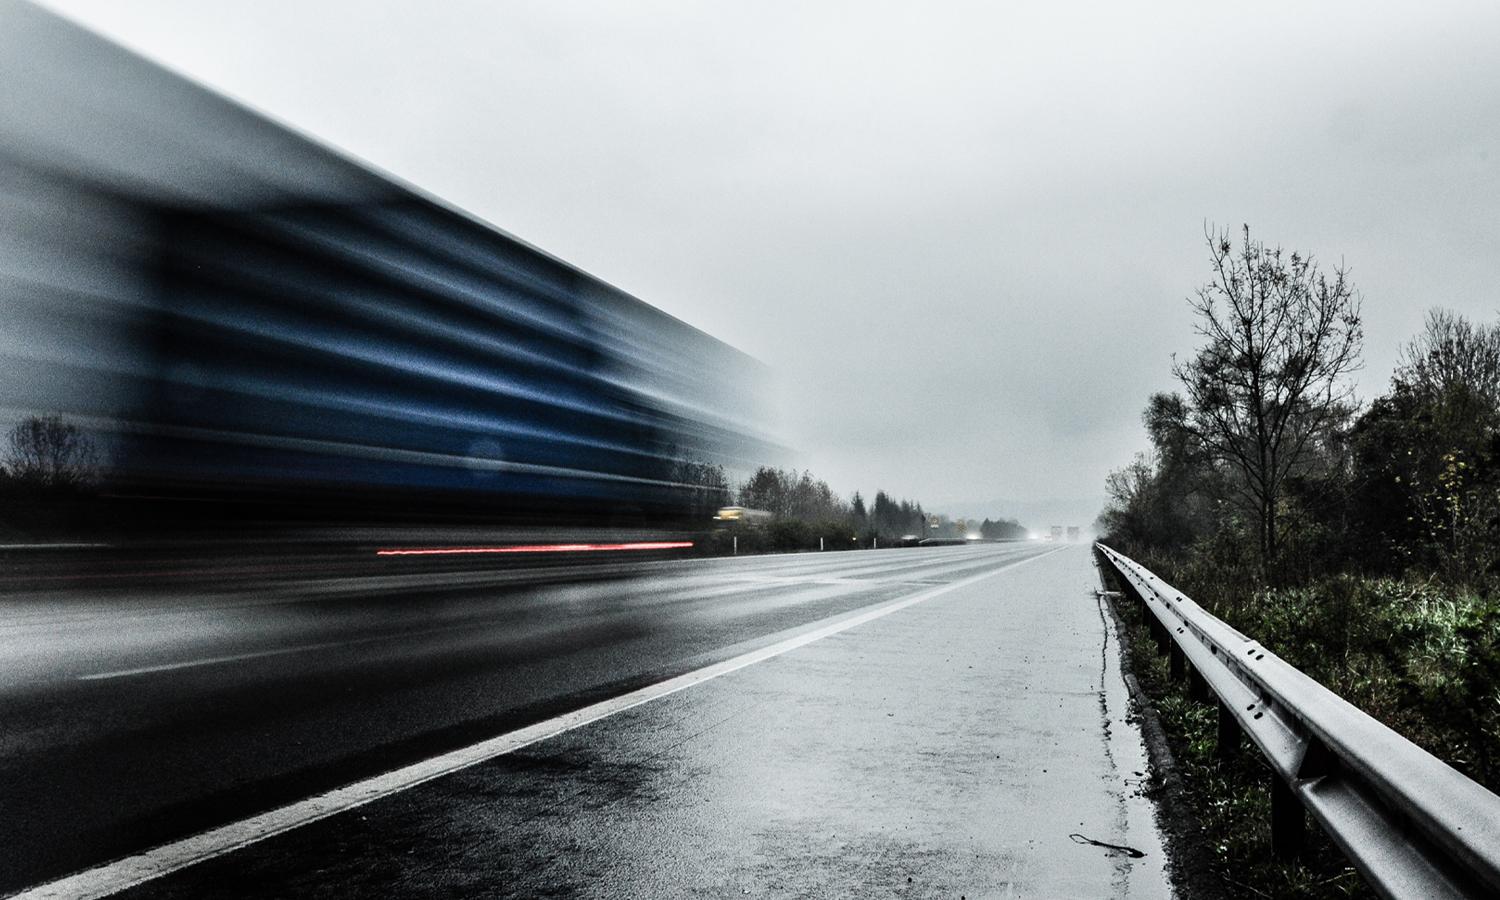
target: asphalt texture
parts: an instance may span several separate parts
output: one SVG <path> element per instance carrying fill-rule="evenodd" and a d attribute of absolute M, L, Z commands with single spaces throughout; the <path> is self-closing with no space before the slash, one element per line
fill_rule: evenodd
<path fill-rule="evenodd" d="M 1 887 L 12 890 L 522 726 L 764 646 L 815 622 L 992 572 L 996 574 L 772 659 L 136 888 L 130 896 L 854 896 L 1165 896 L 1164 862 L 1148 802 L 1136 790 L 1146 764 L 1127 714 L 1111 634 L 1089 590 L 1097 583 L 1085 549 L 1032 544 L 897 550 L 536 570 L 391 571 L 278 580 L 255 590 L 131 590 L 116 596 L 31 593 L 8 600 L 0 626 L 6 727 L 0 748 Z"/>

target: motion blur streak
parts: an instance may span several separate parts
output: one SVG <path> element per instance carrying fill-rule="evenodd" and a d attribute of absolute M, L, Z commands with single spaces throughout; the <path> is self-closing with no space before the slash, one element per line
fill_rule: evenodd
<path fill-rule="evenodd" d="M 0 0 L 0 463 L 0 847 L 0 893 L 263 807 L 655 681 L 789 628 L 890 598 L 885 582 L 766 587 L 753 578 L 758 562 L 682 559 L 725 504 L 729 481 L 778 456 L 762 424 L 764 366 L 730 346 L 456 208 L 174 74 L 24 0 Z M 903 568 L 909 559 L 846 554 L 826 566 Z M 17 470 L 7 452 L 38 464 Z"/>
<path fill-rule="evenodd" d="M 529 545 L 505 547 L 420 549 L 384 549 L 376 551 L 377 556 L 413 556 L 436 555 L 574 552 L 660 550 L 690 548 L 695 545 L 689 541 L 659 541 L 607 544 L 575 544 Z"/>
<path fill-rule="evenodd" d="M 82 431 L 100 454 L 97 490 L 73 497 L 63 532 L 200 537 L 252 528 L 258 537 L 298 526 L 441 524 L 533 528 L 531 543 L 566 541 L 561 528 L 596 528 L 585 542 L 662 538 L 710 520 L 727 474 L 749 470 L 775 452 L 761 425 L 763 366 L 699 330 L 439 200 L 181 78 L 27 2 L 0 0 L 0 338 L 0 426 L 54 416 Z M 58 505 L 39 503 L 29 523 L 4 525 L 35 532 Z"/>

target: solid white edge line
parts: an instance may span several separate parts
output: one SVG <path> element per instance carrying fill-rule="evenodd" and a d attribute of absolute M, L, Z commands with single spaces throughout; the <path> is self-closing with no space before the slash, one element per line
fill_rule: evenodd
<path fill-rule="evenodd" d="M 646 703 L 717 678 L 936 597 L 958 590 L 1060 551 L 1060 547 L 931 590 L 884 603 L 742 655 L 541 722 L 379 775 L 90 869 L 23 890 L 12 897 L 27 900 L 46 898 L 96 898 L 108 896 L 166 875 L 492 759 Z"/>

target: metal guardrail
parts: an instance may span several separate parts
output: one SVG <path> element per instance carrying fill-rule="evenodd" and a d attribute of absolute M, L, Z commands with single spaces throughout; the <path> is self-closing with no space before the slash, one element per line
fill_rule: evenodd
<path fill-rule="evenodd" d="M 1095 556 L 1124 596 L 1137 603 L 1160 651 L 1169 654 L 1172 676 L 1187 679 L 1192 697 L 1218 703 L 1218 753 L 1227 757 L 1247 735 L 1271 766 L 1272 852 L 1292 856 L 1300 849 L 1309 812 L 1379 894 L 1393 898 L 1500 898 L 1500 798 L 1385 726 L 1210 613 L 1138 563 L 1099 543 Z"/>

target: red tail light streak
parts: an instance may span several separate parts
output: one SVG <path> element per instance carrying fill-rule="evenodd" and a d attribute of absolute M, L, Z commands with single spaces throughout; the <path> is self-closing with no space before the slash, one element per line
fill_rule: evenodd
<path fill-rule="evenodd" d="M 499 547 L 421 548 L 381 549 L 376 551 L 376 556 L 416 556 L 482 554 L 562 553 L 575 552 L 643 551 L 692 548 L 694 544 L 690 541 L 658 541 L 654 542 L 611 543 L 589 543 L 518 545 Z"/>

